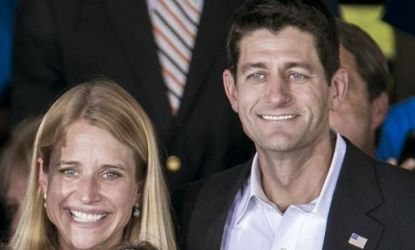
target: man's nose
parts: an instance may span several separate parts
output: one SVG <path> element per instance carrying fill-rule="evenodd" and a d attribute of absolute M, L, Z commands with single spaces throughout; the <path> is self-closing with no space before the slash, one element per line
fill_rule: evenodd
<path fill-rule="evenodd" d="M 267 84 L 265 91 L 266 102 L 268 102 L 272 104 L 281 105 L 288 103 L 292 101 L 292 96 L 290 83 L 282 78 L 283 77 L 273 77 Z"/>

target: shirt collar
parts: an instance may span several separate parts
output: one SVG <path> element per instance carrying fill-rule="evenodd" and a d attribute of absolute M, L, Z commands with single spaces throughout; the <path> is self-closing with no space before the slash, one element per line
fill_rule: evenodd
<path fill-rule="evenodd" d="M 307 212 L 311 212 L 323 218 L 327 218 L 332 198 L 339 175 L 345 154 L 346 148 L 346 144 L 343 138 L 337 133 L 334 136 L 336 140 L 335 147 L 329 170 L 321 191 L 318 197 L 309 203 L 297 205 L 296 206 Z M 250 176 L 244 185 L 241 190 L 241 202 L 236 214 L 236 223 L 238 223 L 248 211 L 249 202 L 256 202 L 255 200 L 257 199 L 274 207 L 277 212 L 281 213 L 277 206 L 270 201 L 266 196 L 263 190 L 260 171 L 258 163 L 258 155 L 256 152 L 252 163 Z"/>

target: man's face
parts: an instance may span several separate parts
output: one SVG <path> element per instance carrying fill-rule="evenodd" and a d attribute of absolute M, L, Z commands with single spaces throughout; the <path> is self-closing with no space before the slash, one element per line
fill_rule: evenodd
<path fill-rule="evenodd" d="M 345 100 L 342 104 L 339 109 L 334 112 L 330 112 L 330 124 L 332 128 L 349 139 L 354 144 L 365 151 L 371 154 L 370 150 L 370 146 L 375 127 L 372 129 L 372 106 L 369 101 L 367 85 L 358 72 L 355 58 L 351 53 L 341 46 L 340 49 L 340 56 L 341 66 L 348 71 L 349 80 L 348 91 Z"/>
<path fill-rule="evenodd" d="M 328 110 L 332 104 L 329 97 L 332 92 L 325 78 L 325 73 L 316 51 L 312 36 L 293 27 L 288 27 L 275 34 L 265 29 L 256 30 L 244 37 L 240 42 L 240 56 L 237 66 L 236 82 L 229 70 L 224 72 L 224 83 L 227 94 L 233 108 L 239 115 L 246 134 L 254 141 L 258 151 L 288 152 L 317 143 L 328 134 Z"/>

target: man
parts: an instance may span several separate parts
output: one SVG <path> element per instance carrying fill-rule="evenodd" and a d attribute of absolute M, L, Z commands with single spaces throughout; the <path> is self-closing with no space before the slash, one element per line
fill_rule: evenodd
<path fill-rule="evenodd" d="M 226 65 L 226 34 L 234 11 L 243 0 L 226 1 L 218 0 L 178 0 L 174 1 L 160 0 L 96 0 L 92 1 L 78 0 L 22 0 L 17 16 L 14 46 L 14 56 L 11 107 L 11 116 L 15 122 L 29 115 L 42 113 L 59 93 L 81 82 L 104 76 L 115 81 L 131 93 L 143 107 L 152 120 L 160 138 L 167 177 L 172 189 L 247 160 L 248 152 L 253 152 L 252 145 L 243 133 L 242 129 L 225 96 L 221 82 L 221 74 Z M 173 55 L 182 55 L 185 59 Z"/>
<path fill-rule="evenodd" d="M 386 59 L 373 39 L 364 31 L 357 26 L 337 19 L 337 24 L 340 41 L 340 65 L 348 71 L 348 91 L 345 100 L 338 109 L 330 112 L 330 126 L 339 133 L 347 138 L 364 152 L 370 155 L 374 155 L 375 147 L 375 136 L 376 131 L 382 123 L 388 109 L 389 100 L 388 95 L 389 82 L 390 76 Z"/>
<path fill-rule="evenodd" d="M 337 20 L 340 42 L 340 65 L 348 71 L 348 91 L 345 99 L 341 106 L 335 111 L 330 111 L 330 124 L 332 128 L 347 138 L 354 144 L 367 154 L 374 156 L 375 152 L 376 132 L 383 123 L 389 104 L 388 91 L 390 87 L 389 82 L 390 76 L 386 60 L 381 50 L 370 36 L 356 25 Z M 381 130 L 380 145 L 384 147 L 390 147 L 395 144 L 400 145 L 406 132 L 404 129 L 392 131 L 390 138 L 394 138 L 390 142 L 384 143 L 384 136 L 386 129 Z M 398 165 L 409 170 L 415 169 L 415 162 L 412 160 L 407 160 Z M 378 159 L 387 160 L 392 164 L 397 165 L 397 160 L 378 156 Z M 403 120 L 394 118 L 387 121 L 389 123 Z"/>
<path fill-rule="evenodd" d="M 238 113 L 246 134 L 254 141 L 257 153 L 253 159 L 245 164 L 199 182 L 176 194 L 175 201 L 181 224 L 181 242 L 183 249 L 402 249 L 414 249 L 415 227 L 415 202 L 413 195 L 415 180 L 408 172 L 370 158 L 342 137 L 331 132 L 329 126 L 329 111 L 338 109 L 346 95 L 347 83 L 347 72 L 339 67 L 337 31 L 334 19 L 319 1 L 303 0 L 289 1 L 259 0 L 247 2 L 237 13 L 228 38 L 229 69 L 223 73 L 225 90 L 233 109 Z"/>

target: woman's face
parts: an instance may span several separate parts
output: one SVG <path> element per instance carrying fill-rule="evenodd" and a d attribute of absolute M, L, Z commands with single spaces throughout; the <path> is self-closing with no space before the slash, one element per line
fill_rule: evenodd
<path fill-rule="evenodd" d="M 124 229 L 132 215 L 133 205 L 139 202 L 140 189 L 135 176 L 135 162 L 133 152 L 105 130 L 82 121 L 77 121 L 69 127 L 65 137 L 61 139 L 55 147 L 52 153 L 49 166 L 45 166 L 49 171 L 43 171 L 43 160 L 39 158 L 40 168 L 39 181 L 44 193 L 47 193 L 46 210 L 49 219 L 56 226 L 59 237 L 60 249 L 106 249 L 117 244 L 121 241 Z"/>

